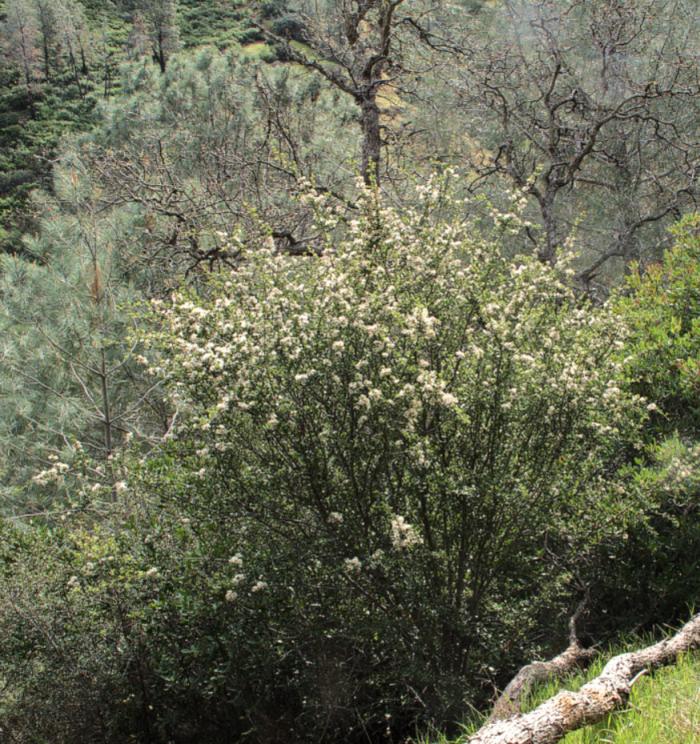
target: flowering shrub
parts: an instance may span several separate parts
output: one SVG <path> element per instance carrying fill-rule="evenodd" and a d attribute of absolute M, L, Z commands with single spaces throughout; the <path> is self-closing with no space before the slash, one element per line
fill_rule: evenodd
<path fill-rule="evenodd" d="M 317 214 L 319 256 L 290 257 L 240 239 L 243 260 L 235 273 L 214 277 L 199 295 L 182 292 L 154 307 L 145 341 L 154 374 L 162 376 L 177 408 L 177 424 L 157 455 L 112 463 L 121 477 L 102 504 L 99 529 L 76 508 L 58 530 L 46 530 L 23 545 L 23 534 L 0 524 L 6 549 L 0 551 L 0 631 L 7 640 L 0 658 L 6 689 L 0 697 L 0 716 L 23 741 L 197 742 L 407 739 L 419 724 L 459 721 L 468 705 L 479 705 L 521 660 L 557 649 L 574 597 L 582 557 L 604 553 L 637 511 L 617 474 L 649 403 L 626 391 L 619 375 L 623 326 L 607 309 L 582 306 L 562 275 L 529 259 L 504 259 L 517 214 L 498 220 L 492 237 L 455 217 L 466 210 L 438 180 L 419 190 L 417 209 L 390 209 L 373 191 L 363 191 L 353 219 L 347 223 L 317 194 L 306 198 Z M 55 462 L 41 478 L 62 478 L 65 468 Z"/>
<path fill-rule="evenodd" d="M 418 208 L 396 210 L 370 190 L 362 192 L 356 213 L 346 224 L 320 194 L 305 197 L 316 207 L 320 257 L 288 257 L 270 245 L 250 247 L 237 271 L 214 279 L 200 297 L 184 291 L 154 305 L 155 328 L 145 340 L 163 359 L 154 371 L 167 379 L 181 422 L 172 445 L 189 486 L 181 493 L 181 506 L 222 541 L 243 541 L 257 572 L 254 589 L 285 627 L 284 636 L 305 661 L 284 679 L 283 689 L 296 688 L 307 726 L 346 732 L 358 725 L 356 708 L 365 727 L 384 726 L 383 710 L 446 716 L 507 649 L 532 653 L 532 626 L 553 621 L 545 614 L 567 602 L 567 580 L 579 546 L 621 532 L 630 505 L 621 486 L 611 487 L 610 479 L 632 440 L 644 405 L 621 388 L 616 352 L 623 344 L 623 327 L 608 310 L 582 305 L 561 275 L 529 258 L 505 259 L 497 240 L 485 238 L 472 224 L 438 217 L 442 210 L 460 211 L 441 183 L 433 182 L 419 190 Z M 325 696 L 309 691 L 323 674 L 331 677 Z M 232 583 L 224 599 L 233 606 L 241 592 Z"/>

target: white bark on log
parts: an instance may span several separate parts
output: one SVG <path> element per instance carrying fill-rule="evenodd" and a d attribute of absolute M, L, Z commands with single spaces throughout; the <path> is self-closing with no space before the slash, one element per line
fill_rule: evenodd
<path fill-rule="evenodd" d="M 675 636 L 641 650 L 613 657 L 606 665 L 600 675 L 583 686 L 578 692 L 562 691 L 529 713 L 488 723 L 467 740 L 468 744 L 556 744 L 569 732 L 604 719 L 611 712 L 626 703 L 632 686 L 641 671 L 672 663 L 683 652 L 700 647 L 700 614 L 696 614 Z"/>
<path fill-rule="evenodd" d="M 569 621 L 569 645 L 565 651 L 550 660 L 533 662 L 523 667 L 508 684 L 493 706 L 489 721 L 505 719 L 516 715 L 521 712 L 522 701 L 534 685 L 552 679 L 561 679 L 578 667 L 586 665 L 596 655 L 597 650 L 593 648 L 583 648 L 578 640 L 577 626 L 578 622 L 585 611 L 588 599 L 586 598 L 579 606 Z"/>
<path fill-rule="evenodd" d="M 491 721 L 506 719 L 520 713 L 522 701 L 535 684 L 545 682 L 552 679 L 561 679 L 576 669 L 586 664 L 598 652 L 594 649 L 584 649 L 576 639 L 569 645 L 565 651 L 550 660 L 533 662 L 523 667 L 507 686 L 494 705 L 490 717 Z"/>

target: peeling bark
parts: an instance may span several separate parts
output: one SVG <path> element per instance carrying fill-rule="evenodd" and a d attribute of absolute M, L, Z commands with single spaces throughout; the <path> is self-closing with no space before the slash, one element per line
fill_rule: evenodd
<path fill-rule="evenodd" d="M 467 744 L 556 744 L 569 732 L 604 719 L 611 712 L 625 704 L 635 681 L 647 670 L 674 662 L 679 654 L 700 647 L 700 614 L 696 614 L 675 636 L 639 651 L 618 655 L 608 662 L 600 675 L 582 687 L 578 692 L 562 691 L 529 713 L 488 723 L 467 740 Z"/>

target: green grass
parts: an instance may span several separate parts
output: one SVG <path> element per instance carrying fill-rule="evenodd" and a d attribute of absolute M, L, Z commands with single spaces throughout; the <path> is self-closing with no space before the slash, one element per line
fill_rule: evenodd
<path fill-rule="evenodd" d="M 700 744 L 700 652 L 681 656 L 677 663 L 640 678 L 634 686 L 627 708 L 612 713 L 605 721 L 570 733 L 562 740 L 563 744 Z M 614 649 L 599 658 L 586 672 L 572 677 L 564 682 L 553 681 L 540 687 L 525 701 L 524 710 L 531 710 L 563 689 L 576 691 L 589 680 L 598 675 L 609 658 L 625 651 L 636 650 L 652 643 L 652 639 L 637 640 L 622 648 Z M 424 739 L 422 744 L 461 744 L 485 722 L 485 717 L 471 721 L 463 727 L 464 734 L 456 740 L 451 741 L 442 735 L 432 735 Z"/>
<path fill-rule="evenodd" d="M 274 58 L 274 51 L 266 42 L 255 42 L 241 46 L 241 52 L 245 57 L 262 60 L 270 60 Z"/>
<path fill-rule="evenodd" d="M 564 744 L 700 744 L 700 654 L 683 656 L 676 665 L 657 670 L 652 676 L 643 677 L 634 685 L 627 709 L 613 713 L 603 722 L 571 733 L 564 738 Z"/>

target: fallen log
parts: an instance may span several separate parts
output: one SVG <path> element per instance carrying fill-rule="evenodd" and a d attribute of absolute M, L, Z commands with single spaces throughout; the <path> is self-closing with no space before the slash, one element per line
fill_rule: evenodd
<path fill-rule="evenodd" d="M 521 668 L 505 688 L 493 706 L 490 721 L 499 720 L 509 718 L 521 712 L 522 701 L 535 684 L 545 682 L 552 679 L 562 679 L 576 669 L 588 664 L 598 651 L 594 648 L 584 648 L 579 641 L 577 630 L 577 624 L 586 607 L 586 601 L 583 601 L 569 621 L 569 644 L 565 651 L 547 661 L 535 661 Z"/>
<path fill-rule="evenodd" d="M 489 722 L 467 740 L 468 744 L 556 744 L 569 732 L 604 719 L 608 714 L 625 704 L 634 683 L 647 670 L 671 663 L 682 653 L 700 647 L 700 614 L 697 614 L 674 636 L 639 651 L 619 655 L 612 658 L 606 665 L 600 675 L 583 686 L 578 692 L 562 691 L 542 704 L 533 711 L 506 719 Z"/>

